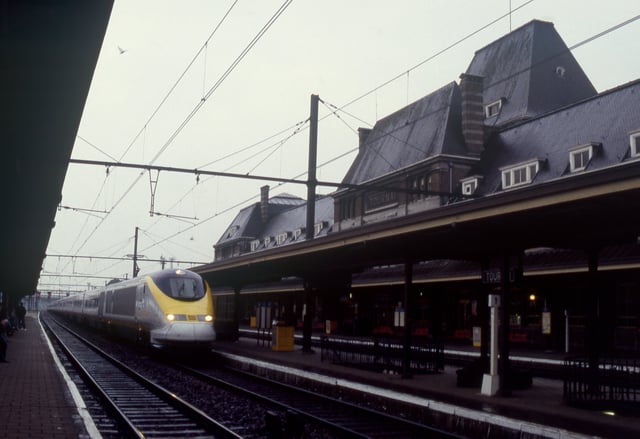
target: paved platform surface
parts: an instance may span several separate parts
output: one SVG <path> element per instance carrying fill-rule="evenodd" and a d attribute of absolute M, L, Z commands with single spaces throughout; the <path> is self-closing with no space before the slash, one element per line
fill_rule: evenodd
<path fill-rule="evenodd" d="M 302 373 L 329 377 L 338 385 L 345 385 L 367 392 L 377 393 L 428 406 L 443 413 L 451 414 L 481 422 L 487 422 L 521 431 L 521 437 L 543 436 L 561 438 L 607 437 L 614 438 L 640 437 L 640 418 L 637 414 L 624 416 L 618 413 L 614 415 L 566 406 L 563 402 L 563 383 L 559 380 L 534 378 L 532 387 L 525 390 L 514 390 L 510 397 L 496 396 L 492 397 L 482 395 L 479 388 L 460 388 L 456 386 L 456 367 L 446 367 L 444 373 L 419 375 L 406 379 L 399 376 L 362 370 L 321 361 L 319 348 L 314 348 L 314 353 L 304 353 L 298 345 L 291 352 L 273 351 L 269 345 L 259 344 L 254 339 L 242 338 L 237 342 L 216 342 L 214 349 L 229 356 L 241 357 L 241 361 L 261 363 L 261 367 L 279 367 L 295 369 Z M 552 354 L 542 354 L 545 359 L 554 359 Z M 556 354 L 558 360 L 564 355 Z"/>
<path fill-rule="evenodd" d="M 17 330 L 9 339 L 6 358 L 9 363 L 0 363 L 0 436 L 4 439 L 20 438 L 45 439 L 62 439 L 88 437 L 77 406 L 63 377 L 56 365 L 35 314 L 28 314 L 25 323 L 27 330 Z"/>

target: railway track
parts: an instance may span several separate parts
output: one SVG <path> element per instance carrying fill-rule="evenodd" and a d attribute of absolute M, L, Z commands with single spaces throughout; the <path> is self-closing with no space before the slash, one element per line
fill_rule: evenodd
<path fill-rule="evenodd" d="M 221 367 L 207 370 L 188 365 L 174 365 L 184 373 L 213 385 L 243 394 L 279 410 L 285 410 L 287 414 L 284 425 L 278 424 L 277 420 L 269 427 L 272 433 L 300 437 L 305 423 L 317 423 L 341 438 L 460 438 L 461 436 L 411 421 L 407 419 L 367 408 L 334 398 L 235 369 Z"/>
<path fill-rule="evenodd" d="M 256 406 L 262 407 L 267 415 L 263 419 L 266 425 L 257 436 L 248 429 L 241 434 L 249 433 L 250 437 L 298 437 L 383 438 L 387 437 L 402 438 L 435 437 L 452 438 L 461 436 L 410 421 L 413 417 L 409 415 L 405 418 L 370 409 L 335 398 L 323 396 L 318 393 L 287 385 L 234 369 L 203 366 L 201 360 L 197 366 L 177 365 L 170 356 L 164 359 L 165 366 L 173 370 L 167 374 L 182 382 L 188 382 L 191 388 L 199 389 L 199 395 L 210 395 L 216 393 L 225 392 L 237 395 L 239 399 L 252 400 Z M 173 393 L 181 392 L 172 384 L 164 383 L 173 389 Z M 153 361 L 146 361 L 149 371 L 157 366 L 152 366 Z M 118 393 L 128 395 L 132 391 L 126 390 Z M 105 360 L 90 360 L 92 362 L 105 363 Z M 185 434 L 179 434 L 172 437 L 189 437 Z M 210 360 L 206 364 L 214 364 L 216 360 Z M 121 379 L 115 379 L 119 387 Z M 127 437 L 137 437 L 129 433 Z M 238 418 L 236 422 L 241 423 L 242 419 Z M 192 403 L 199 406 L 199 402 Z M 219 437 L 209 435 L 205 437 Z M 241 430 L 234 428 L 236 432 Z"/>
<path fill-rule="evenodd" d="M 77 334 L 49 318 L 43 318 L 42 321 L 49 337 L 61 349 L 83 378 L 86 385 L 91 387 L 98 394 L 107 411 L 115 418 L 119 428 L 118 437 L 137 438 L 169 437 L 182 438 L 194 437 L 203 438 L 239 438 L 240 436 L 217 422 L 195 407 L 187 403 L 161 387 L 151 382 L 104 352 Z M 107 431 L 100 431 L 107 437 L 114 435 L 113 426 L 109 426 Z M 102 422 L 98 426 L 111 424 Z"/>

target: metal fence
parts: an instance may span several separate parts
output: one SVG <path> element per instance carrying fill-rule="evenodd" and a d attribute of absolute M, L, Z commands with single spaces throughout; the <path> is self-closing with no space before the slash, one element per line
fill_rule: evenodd
<path fill-rule="evenodd" d="M 596 408 L 619 407 L 640 408 L 640 358 L 615 358 L 599 359 L 597 363 L 591 363 L 588 359 L 578 358 L 569 358 L 564 360 L 564 399 L 567 404 L 592 406 Z"/>
<path fill-rule="evenodd" d="M 404 352 L 404 347 L 402 341 L 394 338 L 359 338 L 324 335 L 320 339 L 321 355 L 321 361 L 326 361 L 379 371 L 388 371 L 398 372 L 402 371 Z M 413 344 L 410 349 L 409 360 L 409 368 L 411 373 L 436 373 L 444 370 L 444 345 L 440 343 L 422 341 L 417 344 Z"/>

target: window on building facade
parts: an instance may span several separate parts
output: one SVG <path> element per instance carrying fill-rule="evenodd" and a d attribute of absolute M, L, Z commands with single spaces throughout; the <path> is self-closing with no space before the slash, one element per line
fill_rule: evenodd
<path fill-rule="evenodd" d="M 463 195 L 472 195 L 476 190 L 482 177 L 476 176 L 460 179 L 461 187 L 461 191 Z"/>
<path fill-rule="evenodd" d="M 322 221 L 317 223 L 314 225 L 314 236 L 316 236 L 320 234 L 320 232 L 328 226 L 328 224 L 326 221 Z"/>
<path fill-rule="evenodd" d="M 260 240 L 252 240 L 250 244 L 250 248 L 252 252 L 257 250 L 259 248 L 260 244 Z"/>
<path fill-rule="evenodd" d="M 417 192 L 419 189 L 419 177 L 414 177 L 409 180 L 409 186 L 412 191 L 414 191 L 409 196 L 409 200 L 411 201 L 415 201 L 420 199 L 421 195 Z"/>
<path fill-rule="evenodd" d="M 269 245 L 272 241 L 272 237 L 270 236 L 268 236 L 264 238 L 264 242 L 265 248 L 269 246 Z"/>
<path fill-rule="evenodd" d="M 528 162 L 499 169 L 501 170 L 502 176 L 502 188 L 507 189 L 531 183 L 539 170 L 539 160 L 538 160 Z"/>
<path fill-rule="evenodd" d="M 462 193 L 465 195 L 470 195 L 474 193 L 477 187 L 477 180 L 473 180 L 462 183 Z"/>
<path fill-rule="evenodd" d="M 276 243 L 277 245 L 281 245 L 285 243 L 288 238 L 289 238 L 290 234 L 289 232 L 284 232 L 282 233 L 281 233 L 276 236 Z"/>
<path fill-rule="evenodd" d="M 630 153 L 631 157 L 636 158 L 640 157 L 640 130 L 630 133 Z"/>
<path fill-rule="evenodd" d="M 485 118 L 490 118 L 496 116 L 500 113 L 503 101 L 503 99 L 499 100 L 486 105 L 485 108 Z"/>
<path fill-rule="evenodd" d="M 347 198 L 340 200 L 340 219 L 347 219 L 355 217 L 355 198 Z"/>
<path fill-rule="evenodd" d="M 303 228 L 298 228 L 294 230 L 293 235 L 293 240 L 297 240 L 298 239 L 302 236 L 305 231 L 305 229 Z"/>
<path fill-rule="evenodd" d="M 570 172 L 576 172 L 581 171 L 586 169 L 590 161 L 593 156 L 594 146 L 593 144 L 589 144 L 574 148 L 569 151 L 570 157 Z"/>
<path fill-rule="evenodd" d="M 418 176 L 412 177 L 409 180 L 409 186 L 412 191 L 416 191 L 410 194 L 409 199 L 411 201 L 415 201 L 422 200 L 429 197 L 428 193 L 434 189 L 432 187 L 433 183 L 432 176 L 428 175 L 422 175 Z"/>
<path fill-rule="evenodd" d="M 383 191 L 368 192 L 365 197 L 365 210 L 367 212 L 391 206 L 396 204 L 398 200 L 398 196 L 397 192 Z"/>

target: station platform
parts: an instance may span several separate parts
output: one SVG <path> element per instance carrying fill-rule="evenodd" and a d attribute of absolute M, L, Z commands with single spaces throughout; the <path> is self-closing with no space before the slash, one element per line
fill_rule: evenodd
<path fill-rule="evenodd" d="M 444 373 L 415 375 L 409 378 L 387 373 L 374 372 L 321 361 L 320 349 L 315 347 L 313 353 L 303 352 L 300 346 L 296 345 L 293 351 L 275 351 L 267 344 L 259 343 L 254 339 L 241 337 L 237 342 L 215 342 L 214 351 L 234 361 L 252 365 L 250 369 L 271 369 L 271 376 L 276 377 L 280 374 L 289 374 L 346 387 L 360 391 L 421 405 L 451 417 L 452 422 L 469 422 L 488 423 L 494 426 L 520 432 L 519 437 L 579 438 L 596 437 L 613 438 L 640 437 L 640 418 L 637 414 L 624 416 L 618 413 L 607 413 L 566 406 L 563 401 L 563 382 L 559 380 L 533 377 L 533 386 L 525 390 L 513 390 L 511 396 L 484 396 L 479 388 L 461 388 L 456 386 L 456 367 L 445 367 Z M 561 361 L 562 354 L 541 353 L 540 361 Z M 531 353 L 519 353 L 521 358 Z"/>
<path fill-rule="evenodd" d="M 75 387 L 59 368 L 35 314 L 30 312 L 25 319 L 26 330 L 17 330 L 13 335 L 8 337 L 8 345 L 6 357 L 7 363 L 0 363 L 0 436 L 4 439 L 20 439 L 24 438 L 39 439 L 62 439 L 96 437 L 85 425 L 86 416 L 82 412 L 83 404 L 79 396 L 74 397 Z"/>
<path fill-rule="evenodd" d="M 521 432 L 520 437 L 578 438 L 596 437 L 613 438 L 640 437 L 640 417 L 586 410 L 566 406 L 562 399 L 562 381 L 534 377 L 532 388 L 514 391 L 510 397 L 480 395 L 480 388 L 456 388 L 456 367 L 446 367 L 443 373 L 418 375 L 405 379 L 398 375 L 373 372 L 321 361 L 319 348 L 312 353 L 303 352 L 297 344 L 292 351 L 274 351 L 269 344 L 258 344 L 255 339 L 242 338 L 236 342 L 215 342 L 214 351 L 228 358 L 250 366 L 298 376 L 377 395 L 418 404 L 447 415 L 474 422 L 481 422 Z M 0 363 L 0 436 L 7 439 L 16 438 L 92 438 L 100 436 L 92 422 L 75 387 L 51 352 L 36 315 L 29 313 L 26 319 L 27 331 L 19 330 L 10 337 L 7 353 L 8 363 Z M 554 355 L 544 354 L 542 360 L 554 360 Z"/>

